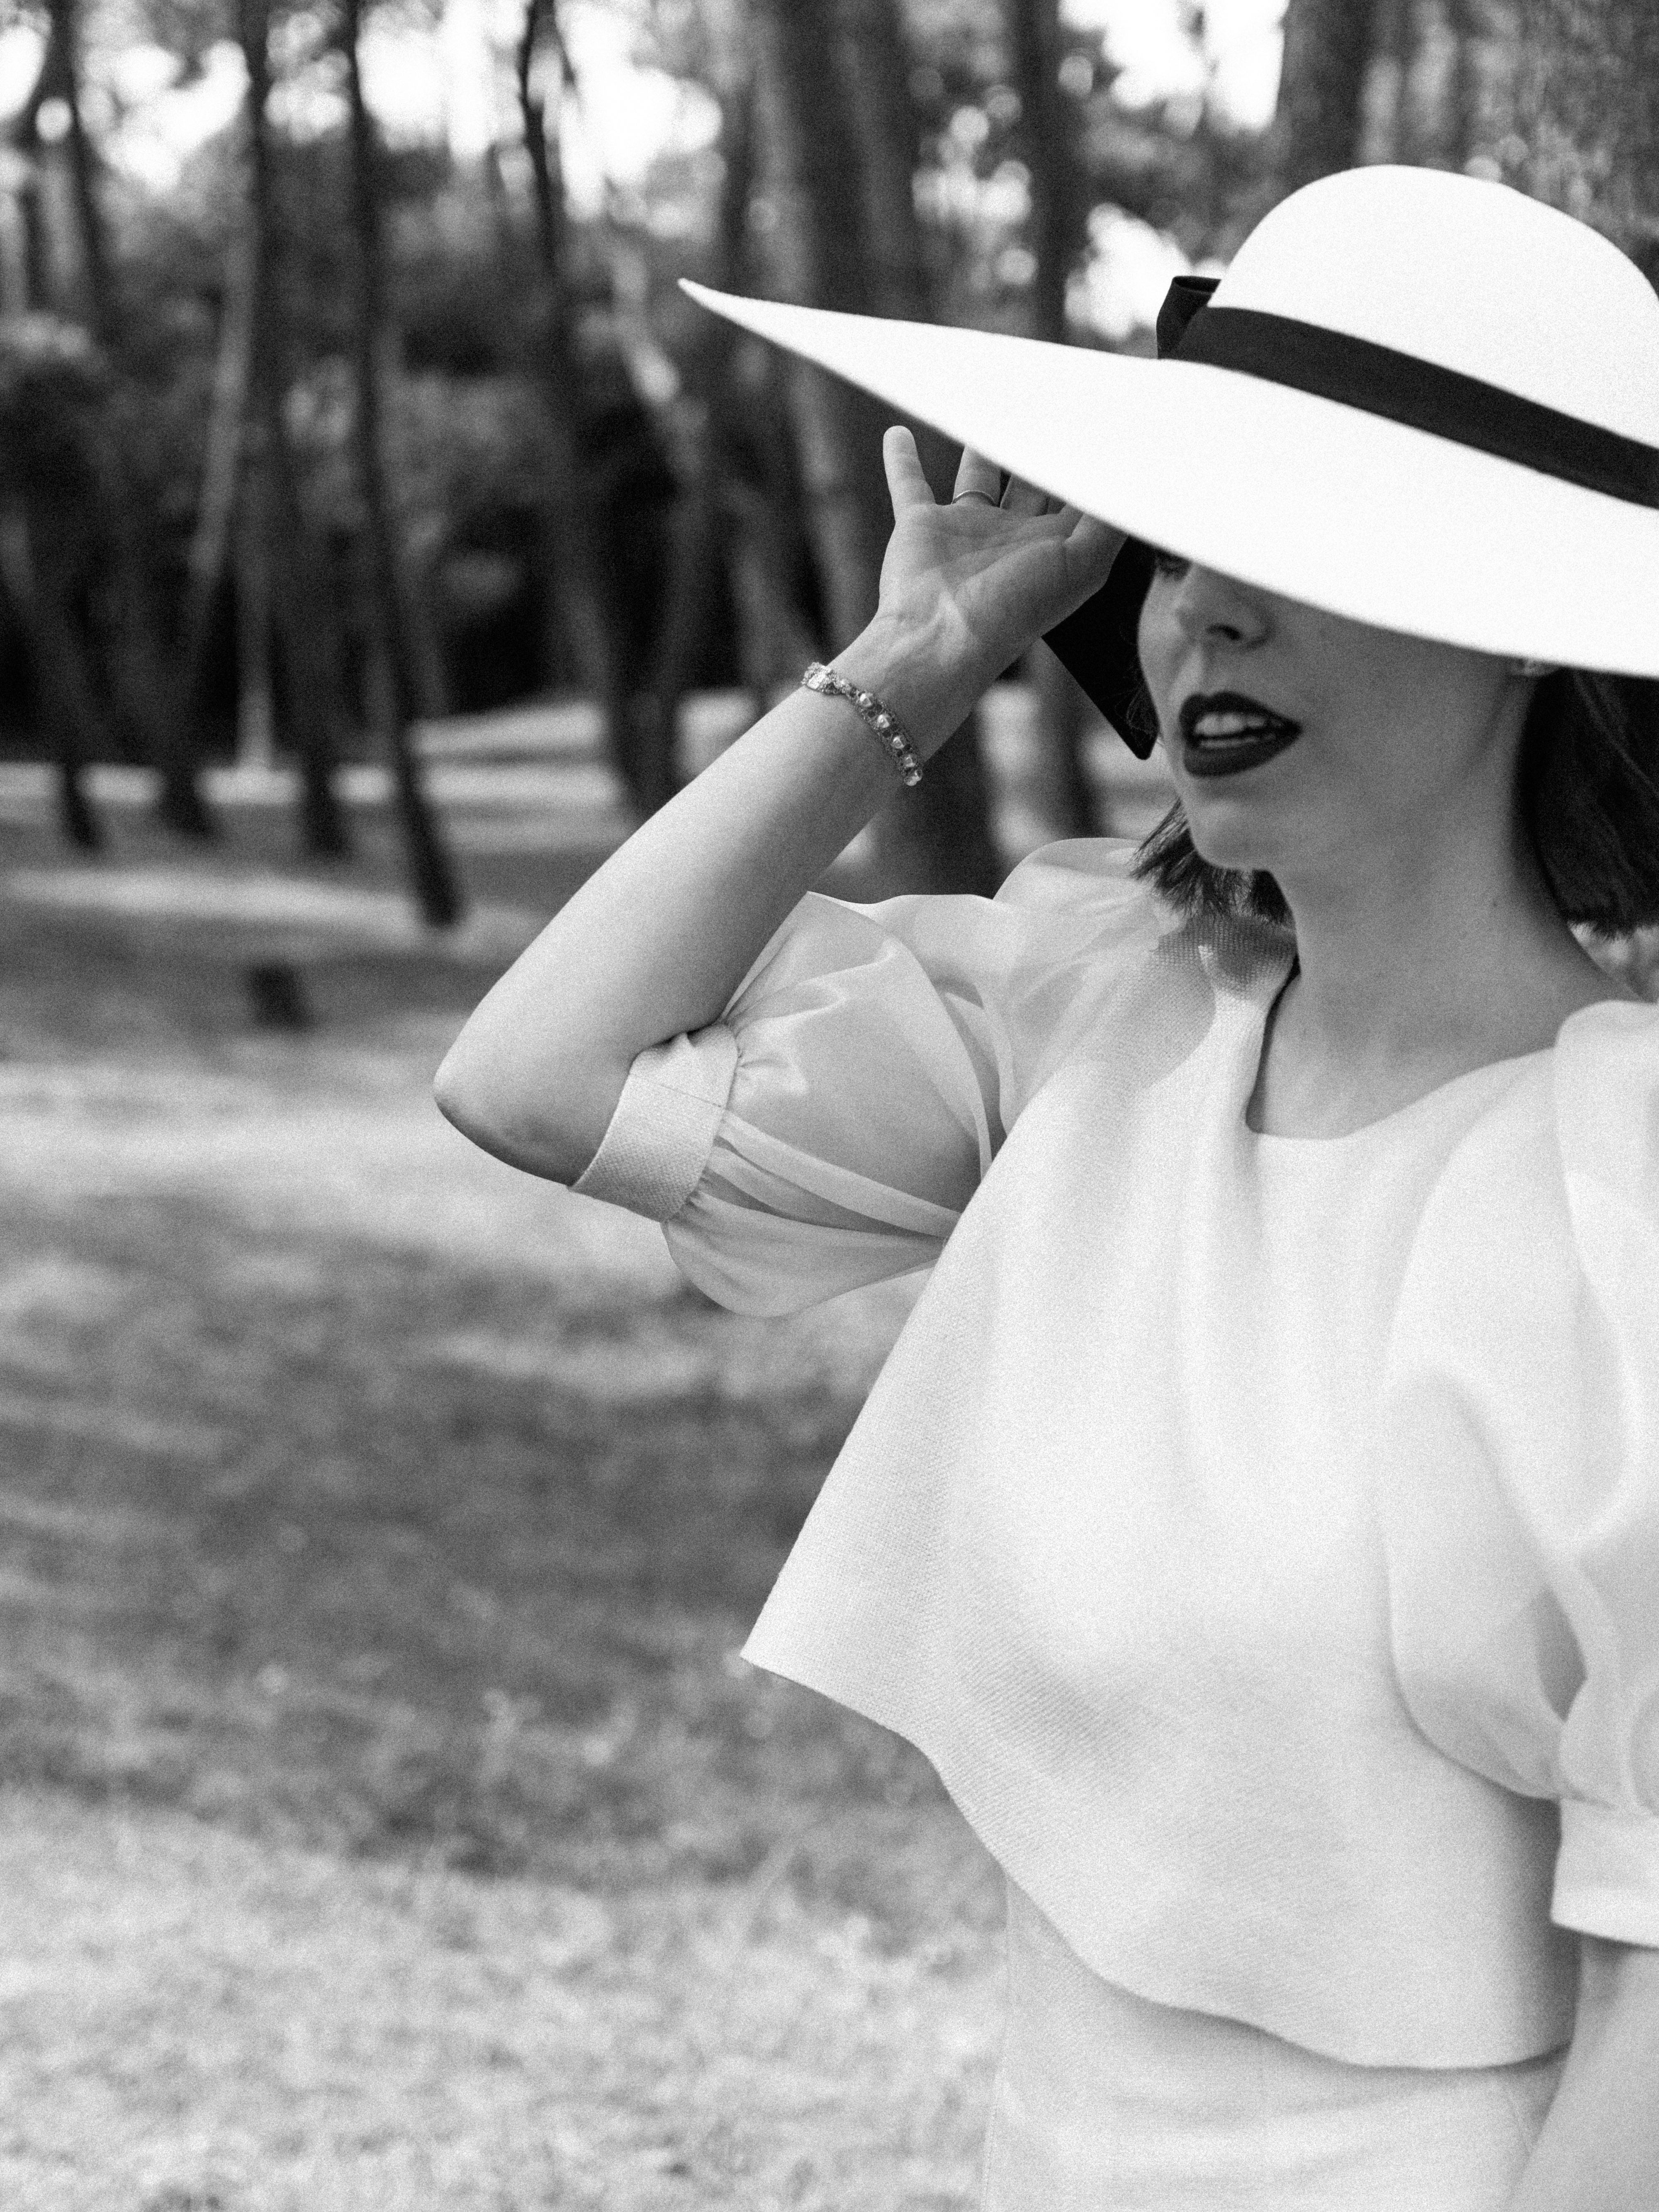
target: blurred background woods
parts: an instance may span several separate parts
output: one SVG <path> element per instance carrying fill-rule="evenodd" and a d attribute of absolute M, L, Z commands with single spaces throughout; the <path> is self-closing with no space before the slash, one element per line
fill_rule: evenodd
<path fill-rule="evenodd" d="M 1657 259 L 1659 33 L 1641 0 L 1294 0 L 1278 105 L 1230 95 L 1214 22 L 1188 0 L 1154 9 L 1169 53 L 1162 87 L 1120 58 L 1112 8 L 1032 0 L 63 0 L 31 10 L 9 0 L 0 85 L 12 88 L 0 167 L 0 742 L 14 757 L 51 757 L 64 830 L 88 850 L 101 835 L 88 767 L 110 760 L 149 767 L 161 819 L 185 841 L 216 837 L 211 767 L 282 768 L 291 778 L 300 849 L 344 860 L 352 844 L 341 765 L 380 764 L 419 910 L 434 925 L 459 918 L 465 894 L 421 774 L 424 736 L 447 717 L 549 696 L 587 702 L 596 748 L 635 813 L 659 805 L 702 757 L 683 726 L 688 696 L 733 695 L 723 735 L 859 627 L 870 611 L 887 517 L 873 404 L 738 339 L 685 302 L 676 278 L 878 313 L 976 322 L 1078 343 L 1145 346 L 1162 278 L 1179 265 L 1217 265 L 1277 193 L 1354 159 L 1420 161 L 1506 179 L 1601 223 L 1648 266 Z M 983 744 L 950 751 L 916 799 L 883 816 L 863 854 L 870 887 L 991 887 L 1006 860 L 992 821 Z M 1024 671 L 1036 717 L 1022 772 L 1038 829 L 1085 831 L 1104 821 L 1083 703 L 1040 651 Z M 624 60 L 653 113 L 614 175 L 592 82 Z"/>
<path fill-rule="evenodd" d="M 977 323 L 1075 344 L 1142 349 L 1170 276 L 1224 260 L 1275 195 L 1351 161 L 1422 161 L 1510 180 L 1602 226 L 1659 279 L 1659 10 L 1639 0 L 0 0 L 0 1752 L 1 2203 L 46 2212 L 253 2212 L 780 2204 L 873 2212 L 969 2204 L 996 2029 L 998 1884 L 921 1761 L 889 1737 L 738 1661 L 738 1646 L 915 1292 L 890 1284 L 781 1324 L 720 1314 L 678 1282 L 653 1229 L 499 1169 L 438 1122 L 429 1076 L 471 1003 L 618 839 L 868 616 L 888 521 L 876 407 L 693 308 L 677 279 L 881 314 Z M 837 890 L 986 887 L 1045 837 L 1149 827 L 1165 799 L 1039 647 L 830 875 Z M 1652 988 L 1654 945 L 1602 951 Z M 923 438 L 940 489 L 955 457 Z"/>

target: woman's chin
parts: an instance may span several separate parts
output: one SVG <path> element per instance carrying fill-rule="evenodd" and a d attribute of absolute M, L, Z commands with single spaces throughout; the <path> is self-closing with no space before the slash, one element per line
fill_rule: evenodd
<path fill-rule="evenodd" d="M 1260 837 L 1230 836 L 1216 833 L 1211 825 L 1195 825 L 1189 811 L 1187 823 L 1194 847 L 1201 859 L 1215 868 L 1243 872 L 1274 872 L 1277 847 L 1269 846 Z"/>
<path fill-rule="evenodd" d="M 1200 857 L 1215 867 L 1241 872 L 1265 871 L 1276 873 L 1279 864 L 1306 845 L 1306 829 L 1298 837 L 1282 805 L 1262 805 L 1255 793 L 1243 790 L 1218 790 L 1190 779 L 1181 779 L 1178 785 L 1188 834 Z"/>

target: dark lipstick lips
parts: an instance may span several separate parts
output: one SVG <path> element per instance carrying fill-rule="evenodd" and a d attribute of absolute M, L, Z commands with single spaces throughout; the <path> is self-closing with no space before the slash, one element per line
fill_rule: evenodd
<path fill-rule="evenodd" d="M 1247 695 L 1233 691 L 1190 695 L 1182 703 L 1179 716 L 1183 768 L 1194 777 L 1214 778 L 1241 773 L 1261 764 L 1287 748 L 1300 735 L 1300 725 L 1282 717 Z M 1196 724 L 1201 717 L 1212 713 L 1231 713 L 1267 720 L 1272 726 L 1258 735 L 1200 743 L 1196 735 Z"/>

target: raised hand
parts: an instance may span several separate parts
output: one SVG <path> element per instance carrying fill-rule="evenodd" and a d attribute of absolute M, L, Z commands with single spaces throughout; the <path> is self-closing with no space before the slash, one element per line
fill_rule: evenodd
<path fill-rule="evenodd" d="M 476 1012 L 440 1073 L 442 1110 L 483 1148 L 534 1173 L 574 1181 L 599 1146 L 635 1056 L 647 1046 L 713 1024 L 779 924 L 881 805 L 903 799 L 889 755 L 844 702 L 797 689 L 639 829 L 574 895 Z M 884 448 L 896 516 L 876 617 L 833 657 L 836 667 L 897 714 L 921 757 L 928 758 L 968 717 L 979 695 L 1036 636 L 1072 611 L 1104 580 L 1122 535 L 1019 483 L 1006 486 L 989 463 L 964 455 L 952 502 L 933 500 L 908 432 L 892 429 Z"/>
<path fill-rule="evenodd" d="M 972 452 L 963 452 L 950 502 L 934 500 L 909 430 L 896 426 L 884 434 L 884 461 L 896 519 L 880 580 L 880 619 L 930 637 L 935 652 L 974 671 L 981 685 L 990 683 L 1036 639 L 1073 611 L 1103 584 L 1125 534 L 1012 477 Z"/>

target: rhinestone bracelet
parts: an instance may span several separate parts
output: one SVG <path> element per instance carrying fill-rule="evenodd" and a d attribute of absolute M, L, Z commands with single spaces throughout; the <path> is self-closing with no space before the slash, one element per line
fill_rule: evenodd
<path fill-rule="evenodd" d="M 807 668 L 801 686 L 822 696 L 842 697 L 854 708 L 892 759 L 905 786 L 914 787 L 922 781 L 922 770 L 908 736 L 897 717 L 876 697 L 822 663 L 813 663 Z"/>

